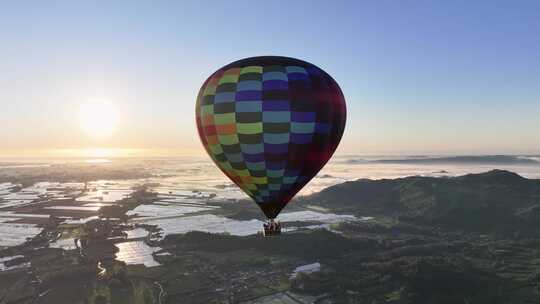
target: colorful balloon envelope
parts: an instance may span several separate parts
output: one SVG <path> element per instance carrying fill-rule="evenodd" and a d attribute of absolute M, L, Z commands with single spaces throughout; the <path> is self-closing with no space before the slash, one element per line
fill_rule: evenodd
<path fill-rule="evenodd" d="M 196 119 L 199 135 L 206 150 L 218 167 L 237 185 L 258 204 L 268 218 L 274 219 L 287 204 L 323 167 L 335 152 L 343 133 L 346 120 L 346 107 L 343 93 L 334 79 L 321 69 L 310 63 L 301 60 L 285 57 L 266 56 L 248 58 L 234 62 L 216 71 L 203 84 L 198 95 L 196 105 Z"/>

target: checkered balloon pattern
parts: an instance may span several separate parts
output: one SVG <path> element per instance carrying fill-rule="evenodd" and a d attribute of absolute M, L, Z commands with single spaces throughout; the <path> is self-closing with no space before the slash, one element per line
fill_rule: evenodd
<path fill-rule="evenodd" d="M 196 119 L 199 135 L 206 150 L 218 167 L 237 185 L 258 204 L 268 218 L 275 218 L 283 208 L 322 168 L 331 157 L 339 143 L 345 127 L 346 115 L 345 99 L 337 83 L 324 71 L 308 62 L 286 57 L 265 56 L 243 59 L 230 64 L 218 70 L 205 81 L 198 94 L 196 106 Z"/>

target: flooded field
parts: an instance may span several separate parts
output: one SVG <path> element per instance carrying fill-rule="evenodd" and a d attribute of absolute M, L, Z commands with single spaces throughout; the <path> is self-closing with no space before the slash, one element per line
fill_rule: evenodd
<path fill-rule="evenodd" d="M 12 223 L 0 222 L 0 247 L 8 247 L 22 244 L 26 242 L 28 238 L 31 238 L 36 235 L 40 233 L 42 229 L 36 225 L 32 224 L 20 224 Z M 13 219 L 10 219 L 10 222 L 16 221 L 17 218 Z"/>
<path fill-rule="evenodd" d="M 359 282 L 357 275 L 371 283 L 373 270 L 383 269 L 377 266 L 367 272 L 362 257 L 373 257 L 373 250 L 380 251 L 381 265 L 386 265 L 389 251 L 398 255 L 393 262 L 400 266 L 404 259 L 416 262 L 417 256 L 408 257 L 409 247 L 419 246 L 422 251 L 440 247 L 440 238 L 432 236 L 432 228 L 408 231 L 397 238 L 393 225 L 400 225 L 378 213 L 369 214 L 371 209 L 362 209 L 354 198 L 336 194 L 334 190 L 312 196 L 328 187 L 361 178 L 390 179 L 416 175 L 440 177 L 439 182 L 453 176 L 502 168 L 532 178 L 540 178 L 540 165 L 526 165 L 517 160 L 510 164 L 443 164 L 379 163 L 354 157 L 337 157 L 316 176 L 278 216 L 283 232 L 281 236 L 265 238 L 262 234 L 264 216 L 257 206 L 206 159 L 124 160 L 70 163 L 52 163 L 47 166 L 5 166 L 0 169 L 0 278 L 11 303 L 39 303 L 34 299 L 49 299 L 45 303 L 185 303 L 195 297 L 198 303 L 207 303 L 216 298 L 227 304 L 233 295 L 241 303 L 314 303 L 326 295 L 294 293 L 306 283 L 316 284 L 335 281 L 336 295 L 341 295 L 342 277 L 346 276 L 348 282 Z M 511 251 L 537 256 L 537 252 L 528 247 Z M 438 257 L 449 252 L 445 244 L 434 256 Z M 304 279 L 317 276 L 330 277 L 329 281 Z M 384 271 L 375 279 L 381 282 L 388 276 Z M 95 297 L 104 290 L 110 299 Z M 525 269 L 534 269 L 533 265 L 521 265 L 518 270 Z M 321 201 L 318 197 L 328 195 L 335 198 Z M 474 246 L 477 242 L 466 240 L 461 243 Z M 347 187 L 358 183 L 348 183 L 339 187 Z M 393 290 L 385 290 L 383 294 L 391 294 Z M 72 290 L 65 286 L 79 286 Z M 528 260 L 519 256 L 519 262 Z M 87 302 L 76 301 L 83 297 Z"/>
<path fill-rule="evenodd" d="M 12 174 L 12 180 L 0 182 L 0 247 L 9 247 L 23 244 L 40 233 L 47 222 L 53 219 L 72 228 L 103 218 L 103 210 L 114 207 L 129 198 L 143 185 L 147 191 L 154 194 L 154 199 L 144 202 L 132 201 L 128 207 L 122 206 L 123 214 L 106 215 L 110 218 L 125 217 L 126 223 L 123 233 L 125 240 L 134 240 L 115 244 L 119 251 L 116 258 L 130 264 L 139 263 L 153 266 L 151 256 L 157 249 L 147 245 L 143 240 L 151 234 L 145 227 L 154 227 L 158 232 L 153 238 L 163 238 L 169 235 L 197 231 L 244 236 L 256 234 L 261 230 L 262 224 L 261 218 L 236 219 L 227 217 L 223 210 L 228 206 L 238 206 L 240 200 L 246 200 L 247 196 L 226 178 L 206 159 L 193 158 L 172 160 L 144 160 L 73 163 L 53 164 L 47 167 L 39 166 L 3 166 L 4 174 Z M 461 165 L 457 164 L 437 165 L 392 164 L 376 163 L 351 157 L 337 157 L 298 194 L 302 197 L 339 183 L 360 178 L 392 178 L 412 175 L 451 176 L 492 169 L 493 165 Z M 368 215 L 358 218 L 352 215 L 331 213 L 321 208 L 307 210 L 285 210 L 278 218 L 284 225 L 284 231 L 294 231 L 298 229 L 331 229 L 331 225 L 349 221 L 367 221 L 371 219 Z M 49 247 L 70 250 L 77 248 L 74 236 L 66 235 L 51 241 Z M 518 165 L 505 166 L 528 177 L 540 177 L 540 166 Z M 102 179 L 99 172 L 107 172 L 118 177 L 114 179 Z M 48 181 L 42 178 L 44 170 L 52 170 Z M 66 181 L 65 174 L 54 175 L 65 171 L 73 173 L 73 177 Z M 127 173 L 116 172 L 125 168 Z M 89 173 L 96 178 L 88 178 Z"/>
<path fill-rule="evenodd" d="M 116 254 L 116 259 L 124 262 L 129 265 L 139 265 L 141 264 L 147 267 L 159 266 L 160 264 L 154 260 L 153 255 L 154 252 L 161 250 L 161 248 L 157 247 L 150 247 L 145 243 L 141 241 L 136 241 L 132 242 L 127 242 L 119 243 L 115 245 L 120 251 Z"/>

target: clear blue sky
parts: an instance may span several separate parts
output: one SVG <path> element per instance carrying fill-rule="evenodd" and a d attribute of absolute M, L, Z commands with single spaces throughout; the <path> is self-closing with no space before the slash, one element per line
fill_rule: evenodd
<path fill-rule="evenodd" d="M 323 68 L 339 82 L 347 98 L 349 118 L 340 153 L 540 153 L 540 1 L 164 1 L 37 1 L 9 1 L 0 5 L 0 122 L 0 155 L 22 150 L 73 149 L 95 147 L 161 149 L 199 151 L 200 147 L 194 125 L 194 103 L 197 92 L 204 79 L 217 68 L 240 58 L 259 55 L 284 55 L 307 60 Z M 113 136 L 96 138 L 82 133 L 76 113 L 81 104 L 94 99 L 105 99 L 119 109 L 120 118 Z"/>

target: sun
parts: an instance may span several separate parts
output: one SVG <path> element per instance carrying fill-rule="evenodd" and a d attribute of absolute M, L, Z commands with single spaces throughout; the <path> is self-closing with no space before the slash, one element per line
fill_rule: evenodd
<path fill-rule="evenodd" d="M 79 111 L 79 123 L 82 130 L 88 135 L 92 137 L 101 138 L 109 137 L 113 135 L 119 122 L 119 115 L 117 110 L 113 104 L 108 101 L 102 100 L 92 100 L 81 104 Z"/>

